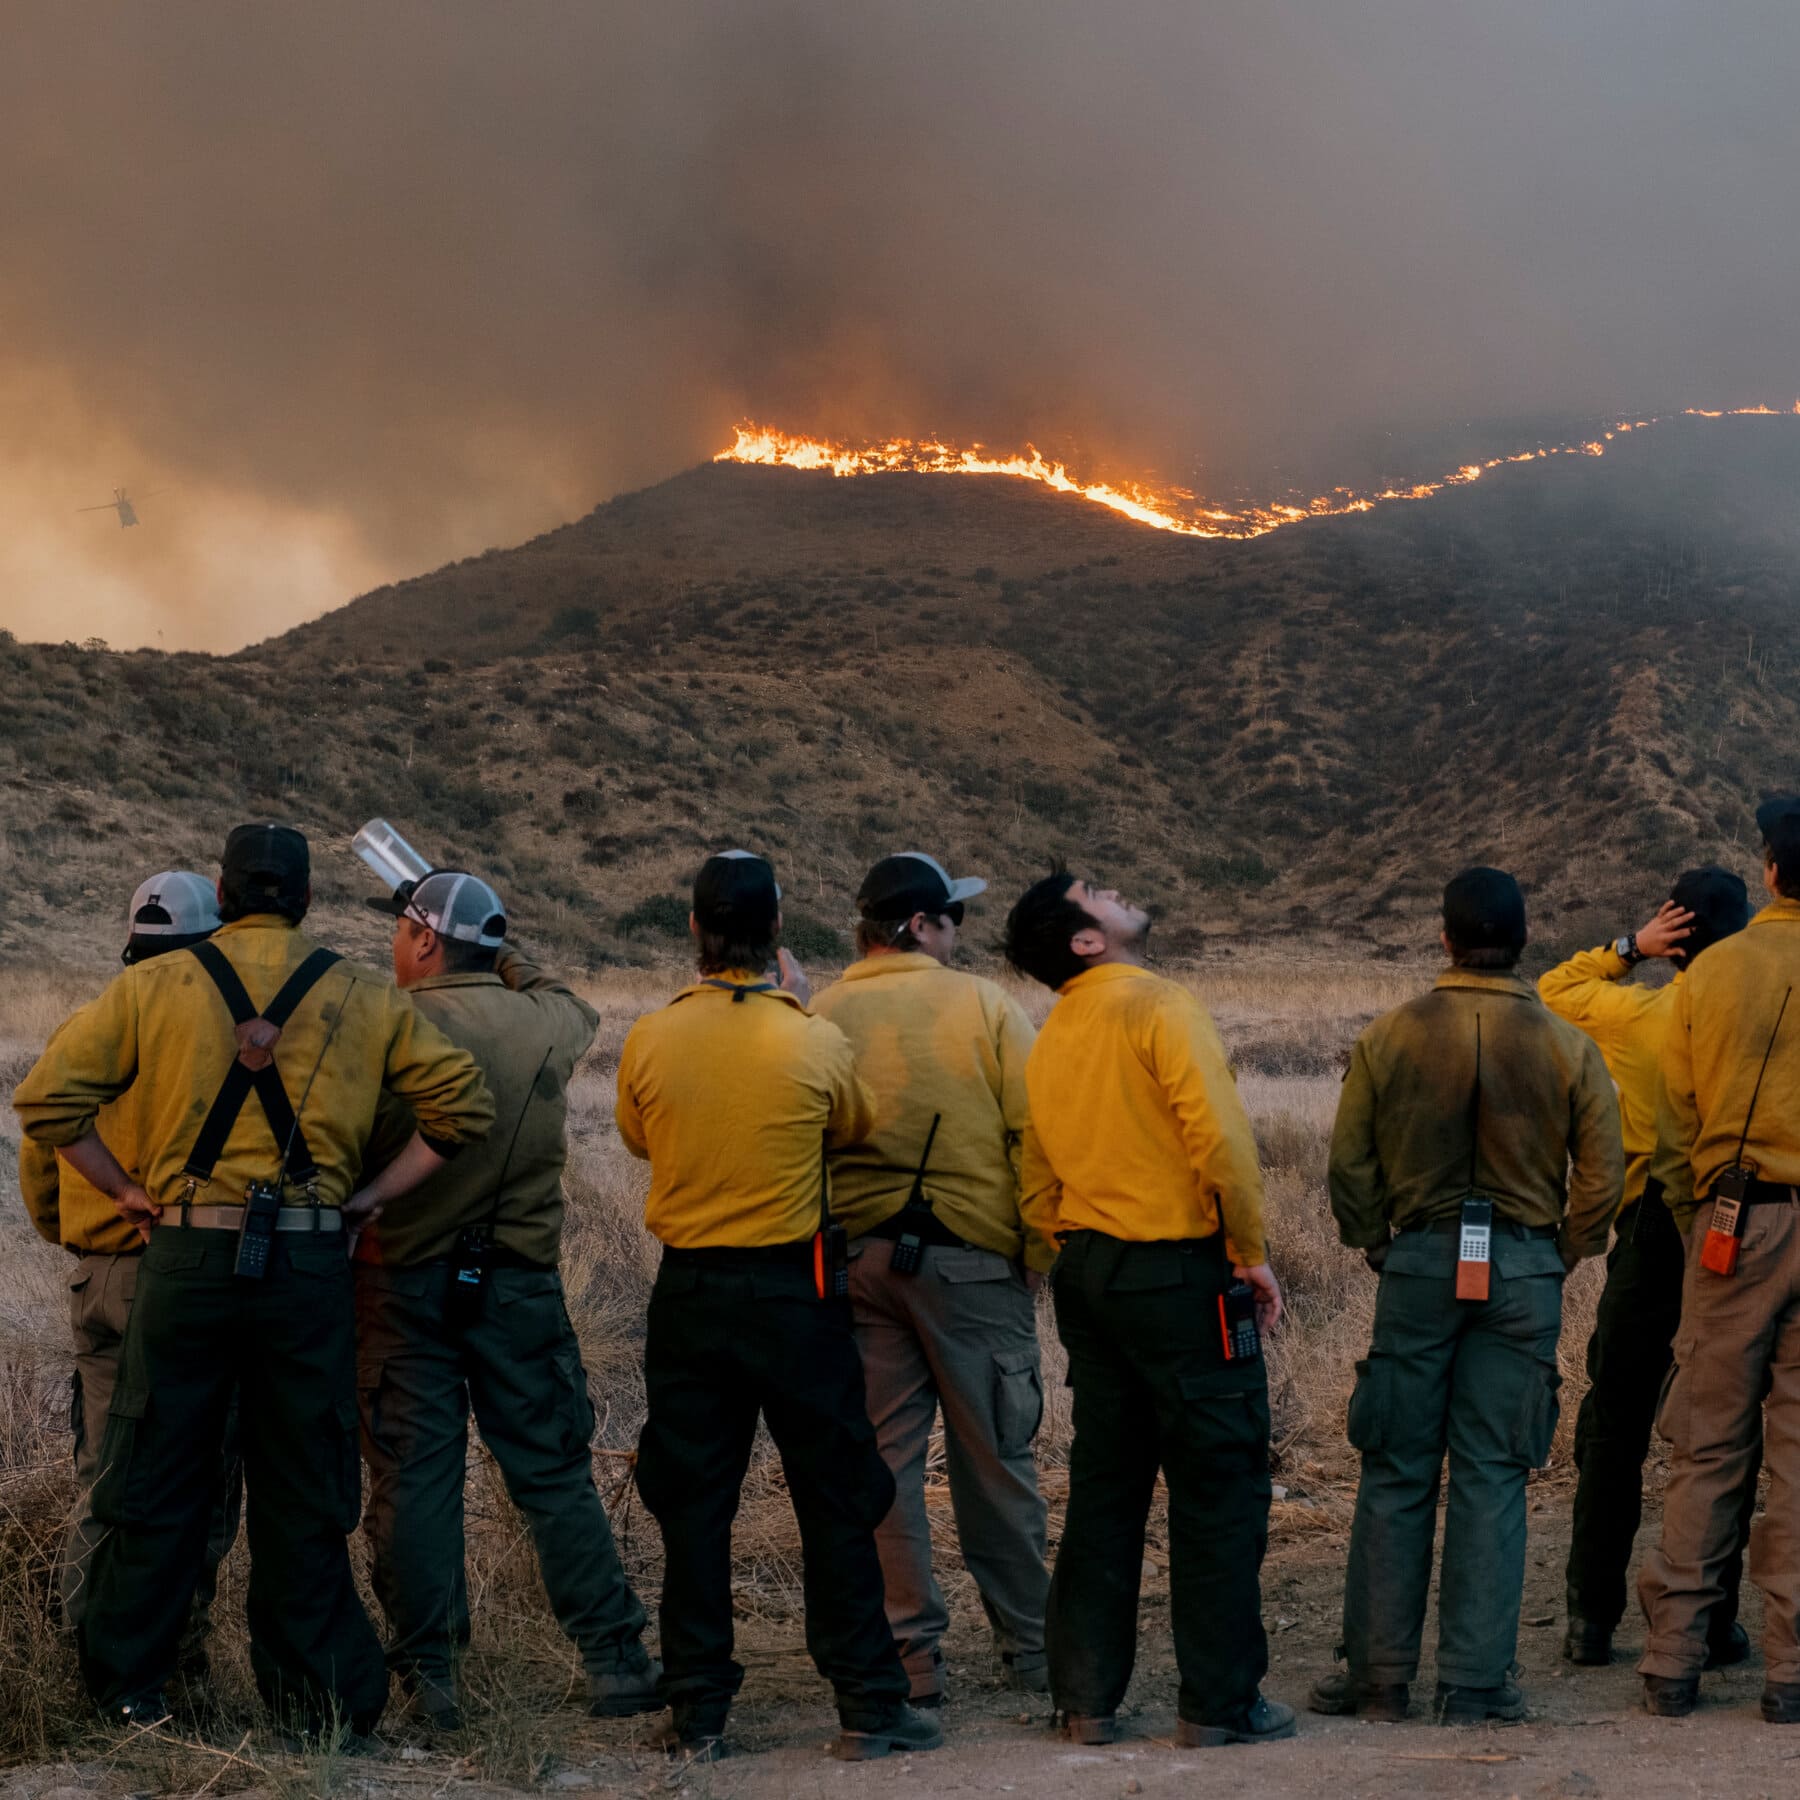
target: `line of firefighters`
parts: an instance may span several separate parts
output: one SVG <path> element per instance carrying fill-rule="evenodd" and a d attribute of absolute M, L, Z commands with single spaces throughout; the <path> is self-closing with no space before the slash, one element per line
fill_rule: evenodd
<path fill-rule="evenodd" d="M 470 1633 L 461 1514 L 470 1413 L 532 1533 L 553 1612 L 580 1652 L 595 1715 L 669 1713 L 671 1751 L 716 1758 L 743 1670 L 733 1657 L 730 1534 L 760 1417 L 778 1450 L 803 1542 L 807 1648 L 835 1691 L 846 1759 L 939 1746 L 948 1612 L 933 1571 L 924 1464 L 939 1413 L 957 1534 L 1009 1685 L 1050 1695 L 1057 1727 L 1078 1743 L 1112 1743 L 1134 1660 L 1144 1537 L 1158 1472 L 1165 1478 L 1180 1743 L 1204 1747 L 1292 1736 L 1294 1710 L 1268 1697 L 1259 1583 L 1271 1497 L 1264 1336 L 1281 1319 L 1255 1142 L 1217 1031 L 1195 994 L 1145 967 L 1149 917 L 1113 892 L 1059 871 L 1031 886 L 1005 920 L 1008 962 L 1058 995 L 1040 1032 L 1003 986 L 951 967 L 966 903 L 985 889 L 915 852 L 883 858 L 859 892 L 858 961 L 817 998 L 780 942 L 781 894 L 768 861 L 738 850 L 708 858 L 692 895 L 699 979 L 630 1029 L 618 1069 L 617 1129 L 651 1171 L 644 1222 L 664 1247 L 648 1312 L 637 1486 L 665 1541 L 658 1662 L 592 1478 L 593 1410 L 559 1275 L 567 1088 L 599 1017 L 509 941 L 501 898 L 474 873 L 436 870 L 369 904 L 394 916 L 393 984 L 307 939 L 311 854 L 300 832 L 258 823 L 231 832 L 216 884 L 186 871 L 155 876 L 133 896 L 125 971 L 59 1029 L 17 1091 L 23 1197 L 41 1234 L 71 1250 L 78 1502 L 65 1553 L 64 1602 L 90 1693 L 109 1716 L 141 1724 L 205 1701 L 208 1607 L 244 1501 L 252 1669 L 267 1704 L 293 1728 L 372 1730 L 397 1674 L 422 1722 L 460 1728 L 457 1665 Z M 1766 1427 L 1770 1484 L 1752 1567 L 1766 1598 L 1764 1718 L 1800 1722 L 1800 1008 L 1800 798 L 1761 807 L 1766 907 L 1723 868 L 1690 870 L 1644 928 L 1524 981 L 1525 903 L 1511 875 L 1470 868 L 1444 890 L 1445 974 L 1357 1039 L 1332 1134 L 1329 1195 L 1341 1236 L 1380 1276 L 1373 1337 L 1349 1410 L 1361 1463 L 1338 1670 L 1311 1691 L 1315 1712 L 1404 1719 L 1418 1668 L 1443 1469 L 1448 1465 L 1434 1715 L 1447 1722 L 1515 1720 L 1528 1475 L 1552 1442 L 1564 1274 L 1612 1242 L 1580 1420 L 1566 1656 L 1605 1663 L 1621 1616 L 1653 1420 L 1672 1444 L 1662 1535 L 1640 1573 L 1648 1709 L 1690 1712 L 1703 1670 L 1749 1656 L 1735 1607 Z M 1031 1445 L 1042 1415 L 1035 1292 L 1049 1278 L 1074 1401 L 1068 1512 L 1052 1572 Z M 357 1598 L 345 1539 L 363 1512 L 386 1649 Z M 1627 979 L 1654 957 L 1679 971 L 1661 988 Z"/>

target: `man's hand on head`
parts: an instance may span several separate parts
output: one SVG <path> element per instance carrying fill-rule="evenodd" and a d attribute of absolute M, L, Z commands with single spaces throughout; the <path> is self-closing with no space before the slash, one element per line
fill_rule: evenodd
<path fill-rule="evenodd" d="M 1691 934 L 1694 914 L 1671 900 L 1665 902 L 1651 920 L 1639 928 L 1635 935 L 1638 952 L 1646 959 L 1668 958 Z"/>

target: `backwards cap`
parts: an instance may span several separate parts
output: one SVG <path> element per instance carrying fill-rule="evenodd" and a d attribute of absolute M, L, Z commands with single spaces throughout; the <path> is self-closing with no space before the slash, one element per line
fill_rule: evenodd
<path fill-rule="evenodd" d="M 487 882 L 466 871 L 438 870 L 403 888 L 391 898 L 369 899 L 366 903 L 371 909 L 391 916 L 411 918 L 446 938 L 487 948 L 500 948 L 506 939 L 507 921 L 499 895 Z"/>
<path fill-rule="evenodd" d="M 712 930 L 727 931 L 739 927 L 754 931 L 772 928 L 782 896 L 769 861 L 759 855 L 739 848 L 714 854 L 702 865 L 694 884 L 693 909 L 699 923 Z"/>

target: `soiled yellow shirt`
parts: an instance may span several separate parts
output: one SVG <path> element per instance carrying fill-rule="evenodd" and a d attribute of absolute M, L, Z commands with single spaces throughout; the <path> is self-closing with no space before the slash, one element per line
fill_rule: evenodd
<path fill-rule="evenodd" d="M 58 1032 L 13 1096 L 26 1136 L 47 1147 L 66 1146 L 94 1129 L 103 1106 L 131 1090 L 139 1134 L 139 1180 L 154 1201 L 168 1207 L 182 1196 L 184 1165 L 238 1050 L 231 1015 L 216 987 L 193 955 L 173 952 L 128 967 Z M 486 1135 L 495 1117 L 492 1099 L 473 1058 L 450 1043 L 389 981 L 348 962 L 339 962 L 314 986 L 283 1029 L 274 1062 L 317 1165 L 316 1196 L 321 1205 L 337 1206 L 350 1196 L 373 1128 L 378 1095 L 384 1087 L 411 1107 L 421 1133 L 446 1155 Z M 274 915 L 258 915 L 221 927 L 212 940 L 231 963 L 255 1005 L 264 1007 L 316 945 Z M 283 1158 L 261 1106 L 253 1094 L 237 1116 L 202 1198 L 209 1204 L 241 1204 L 248 1182 L 274 1179 Z"/>
<path fill-rule="evenodd" d="M 1132 1241 L 1192 1239 L 1225 1230 L 1231 1262 L 1245 1267 L 1266 1262 L 1262 1186 L 1254 1138 L 1215 1027 L 1202 1004 L 1188 989 L 1135 966 L 1110 964 L 1086 970 L 1064 985 L 1028 1059 L 1027 1080 L 1031 1114 L 1022 1167 L 1023 1211 L 1029 1224 L 1044 1235 L 1085 1228 Z"/>
<path fill-rule="evenodd" d="M 1651 1174 L 1663 1182 L 1666 1200 L 1685 1230 L 1719 1174 L 1736 1159 L 1747 1120 L 1750 1126 L 1742 1157 L 1765 1182 L 1800 1186 L 1800 901 L 1783 898 L 1758 911 L 1744 931 L 1712 946 L 1696 961 L 1677 991 L 1664 1049 L 1664 1081 Z M 1773 1036 L 1773 1047 L 1751 1119 L 1751 1097 Z M 1785 995 L 1786 1011 L 1774 1032 Z"/>
<path fill-rule="evenodd" d="M 1609 946 L 1581 952 L 1538 978 L 1538 995 L 1553 1012 L 1591 1037 L 1600 1049 L 1618 1092 L 1623 1144 L 1627 1160 L 1624 1201 L 1627 1206 L 1642 1197 L 1656 1140 L 1656 1119 L 1662 1082 L 1661 1057 L 1681 973 L 1673 983 L 1653 990 L 1625 982 L 1631 967 Z"/>
<path fill-rule="evenodd" d="M 905 1206 L 929 1138 L 930 1154 L 922 1188 L 940 1222 L 966 1241 L 1047 1270 L 1056 1247 L 1026 1233 L 1019 1210 L 1018 1164 L 1028 1108 L 1024 1069 L 1036 1033 L 1020 1005 L 995 982 L 941 965 L 927 954 L 910 952 L 877 954 L 859 962 L 815 999 L 812 1010 L 844 1031 L 875 1102 L 875 1127 L 863 1141 L 835 1152 L 830 1159 L 834 1209 L 852 1236 L 864 1233 Z"/>
<path fill-rule="evenodd" d="M 19 1182 L 22 1199 L 36 1231 L 47 1241 L 78 1253 L 127 1254 L 142 1250 L 144 1242 L 136 1228 L 120 1217 L 111 1200 L 59 1157 L 53 1147 L 23 1135 L 19 1153 Z M 118 1100 L 100 1109 L 97 1121 L 102 1137 L 128 1174 L 140 1179 L 137 1124 L 130 1090 Z"/>
<path fill-rule="evenodd" d="M 809 1014 L 793 997 L 777 989 L 734 995 L 763 981 L 754 971 L 732 971 L 718 977 L 725 989 L 698 982 L 634 1024 L 621 1052 L 615 1120 L 626 1148 L 652 1165 L 645 1226 L 672 1248 L 751 1247 L 800 1242 L 820 1228 L 824 1151 L 863 1139 L 873 1123 L 873 1100 L 856 1073 L 851 1046 L 837 1026 Z"/>

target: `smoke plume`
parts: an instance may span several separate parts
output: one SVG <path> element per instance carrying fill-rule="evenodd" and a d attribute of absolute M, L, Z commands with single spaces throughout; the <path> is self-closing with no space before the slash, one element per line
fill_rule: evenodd
<path fill-rule="evenodd" d="M 0 625 L 27 636 L 230 649 L 282 629 L 380 581 L 535 532 L 713 453 L 740 416 L 831 435 L 930 434 L 1039 445 L 1119 472 L 1281 470 L 1350 435 L 1488 417 L 1791 400 L 1800 387 L 1792 298 L 1800 263 L 1800 117 L 1787 92 L 1800 18 L 1780 0 L 1517 0 L 1505 7 L 1444 7 L 1435 0 L 1092 0 L 602 4 L 595 0 L 394 0 L 252 7 L 228 0 L 53 7 L 2 0 L 0 26 Z M 143 523 L 78 511 L 126 484 Z"/>

